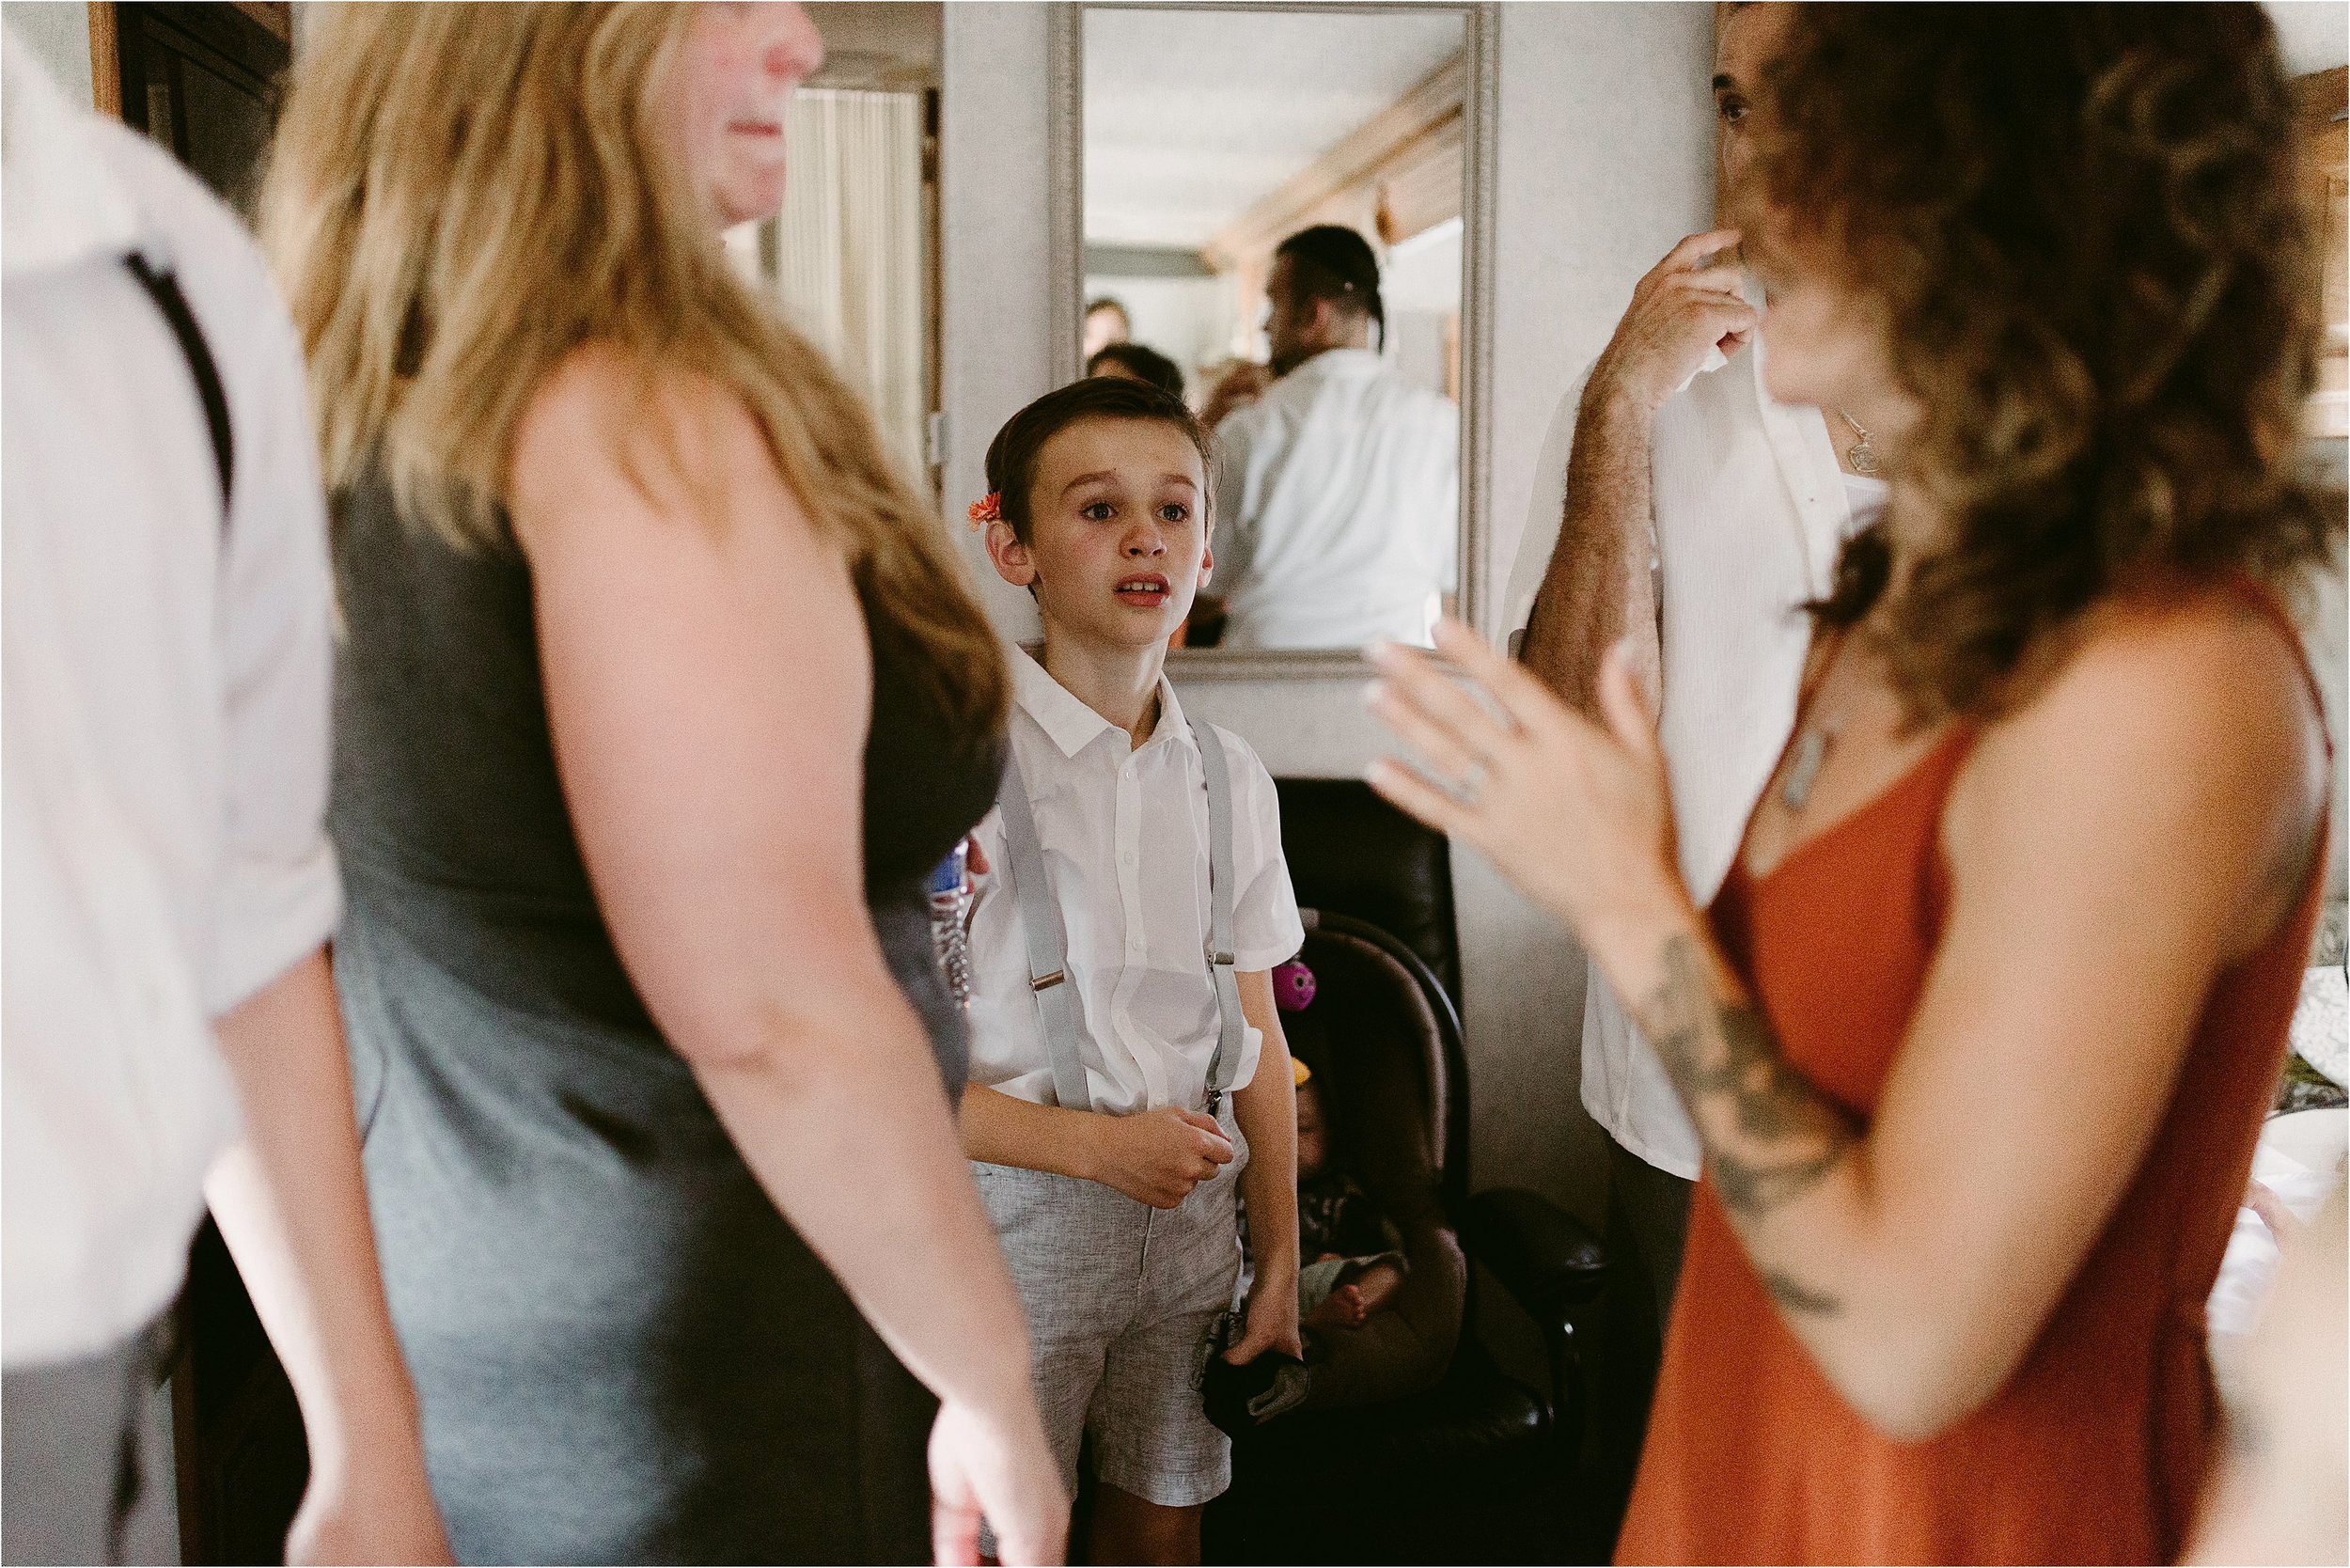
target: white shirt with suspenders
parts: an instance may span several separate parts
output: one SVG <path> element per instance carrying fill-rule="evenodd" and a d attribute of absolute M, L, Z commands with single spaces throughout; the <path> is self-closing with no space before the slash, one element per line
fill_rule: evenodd
<path fill-rule="evenodd" d="M 10 37 L 4 55 L 5 462 L 1 463 L 5 609 L 5 1021 L 0 1029 L 5 1164 L 0 1343 L 10 1374 L 114 1354 L 165 1310 L 180 1287 L 208 1167 L 238 1132 L 238 1110 L 210 1024 L 322 944 L 340 914 L 340 886 L 326 833 L 332 613 L 324 511 L 299 342 L 250 235 L 194 178 L 146 138 L 71 105 Z"/>
<path fill-rule="evenodd" d="M 975 897 L 970 931 L 974 980 L 971 1082 L 1035 1102 L 1122 1116 L 1173 1105 L 1215 1116 L 1236 1155 L 1173 1210 L 1154 1210 L 1107 1185 L 1048 1172 L 983 1163 L 973 1168 L 1029 1318 L 1039 1407 L 1072 1485 L 1082 1435 L 1090 1434 L 1100 1480 L 1164 1507 L 1202 1505 L 1229 1483 L 1229 1442 L 1206 1419 L 1196 1385 L 1207 1332 L 1236 1297 L 1241 1261 L 1234 1219 L 1239 1176 L 1248 1158 L 1230 1097 L 1254 1078 L 1262 1037 L 1241 1014 L 1236 974 L 1270 969 L 1296 954 L 1304 936 L 1279 841 L 1278 805 L 1270 776 L 1246 743 L 1221 728 L 1190 722 L 1163 677 L 1155 730 L 1140 748 L 1017 650 L 1006 787 L 977 836 L 991 866 Z"/>
<path fill-rule="evenodd" d="M 995 872 L 979 879 L 970 923 L 973 975 L 971 1081 L 1042 1104 L 1071 1104 L 1074 1081 L 1058 1083 L 1043 1024 L 1064 1008 L 1074 1020 L 1085 1076 L 1084 1106 L 1116 1115 L 1171 1105 L 1202 1108 L 1210 1060 L 1222 1043 L 1227 1092 L 1252 1079 L 1261 1037 L 1242 1021 L 1227 1027 L 1219 1000 L 1229 990 L 1204 962 L 1212 935 L 1211 806 L 1201 736 L 1221 745 L 1231 783 L 1231 961 L 1219 974 L 1267 970 L 1295 955 L 1304 938 L 1280 844 L 1277 797 L 1264 766 L 1240 736 L 1187 720 L 1170 682 L 1161 678 L 1157 728 L 1141 747 L 1058 684 L 1028 654 L 1014 649 L 1010 749 L 1024 782 L 1069 949 L 1062 985 L 1032 991 L 1029 943 L 1005 867 L 1015 867 L 1001 809 L 983 822 L 977 835 Z"/>

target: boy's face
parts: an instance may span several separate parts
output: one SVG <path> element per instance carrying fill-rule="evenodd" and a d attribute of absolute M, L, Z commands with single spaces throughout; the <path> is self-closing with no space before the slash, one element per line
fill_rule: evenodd
<path fill-rule="evenodd" d="M 1017 587 L 1035 587 L 1040 612 L 1053 633 L 1098 646 L 1138 649 L 1164 643 L 1183 622 L 1213 565 L 1204 513 L 1205 478 L 1199 453 L 1180 428 L 1152 419 L 1081 418 L 1053 435 L 1039 453 L 1029 502 L 1030 539 L 1023 545 L 1006 523 L 990 529 L 989 550 L 1000 575 Z"/>
<path fill-rule="evenodd" d="M 1326 1137 L 1318 1092 L 1312 1081 L 1297 1087 L 1295 1094 L 1296 1117 L 1296 1167 L 1301 1177 L 1319 1173 L 1327 1157 Z"/>

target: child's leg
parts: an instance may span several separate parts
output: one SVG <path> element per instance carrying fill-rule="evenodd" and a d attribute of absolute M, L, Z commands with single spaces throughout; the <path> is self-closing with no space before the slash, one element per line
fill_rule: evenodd
<path fill-rule="evenodd" d="M 1085 1424 L 1092 1440 L 1097 1505 L 1089 1539 L 1095 1562 L 1198 1563 L 1202 1508 L 1230 1483 L 1230 1442 L 1206 1417 L 1197 1381 L 1209 1328 L 1233 1297 L 1240 1264 L 1230 1173 L 1201 1184 L 1179 1210 L 1152 1215 L 1152 1238 L 1136 1316 L 1106 1348 L 1100 1383 Z"/>
<path fill-rule="evenodd" d="M 1172 1507 L 1152 1503 L 1104 1482 L 1097 1487 L 1089 1542 L 1089 1561 L 1098 1564 L 1198 1564 L 1201 1553 L 1200 1523 L 1203 1506 Z"/>

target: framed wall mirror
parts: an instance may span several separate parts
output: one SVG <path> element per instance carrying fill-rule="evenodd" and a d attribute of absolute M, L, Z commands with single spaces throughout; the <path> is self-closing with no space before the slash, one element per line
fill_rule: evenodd
<path fill-rule="evenodd" d="M 1496 18 L 1486 4 L 1143 4 L 1062 5 L 1054 16 L 1052 327 L 1057 378 L 1123 373 L 1176 389 L 1215 434 L 1214 570 L 1169 665 L 1178 678 L 1325 678 L 1347 671 L 1372 638 L 1424 642 L 1440 609 L 1478 621 L 1484 584 Z"/>

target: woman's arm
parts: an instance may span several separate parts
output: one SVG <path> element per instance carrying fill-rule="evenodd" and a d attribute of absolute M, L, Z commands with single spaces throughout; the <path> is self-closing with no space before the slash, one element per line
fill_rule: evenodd
<path fill-rule="evenodd" d="M 1377 782 L 1397 803 L 1469 839 L 1574 927 L 1638 1018 L 1689 1108 L 1723 1207 L 1788 1324 L 1846 1399 L 1891 1435 L 1925 1437 L 1978 1407 L 2008 1379 L 2081 1264 L 2158 1127 L 2214 974 L 2275 929 L 2305 876 L 2324 776 L 2298 672 L 2265 624 L 2201 618 L 2124 625 L 2092 640 L 2039 698 L 1984 736 L 1953 794 L 1943 826 L 1954 898 L 1927 986 L 1872 1120 L 1865 1124 L 1802 1078 L 1726 965 L 1671 868 L 1671 831 L 1653 733 L 1620 660 L 1605 685 L 1613 737 L 1570 714 L 1474 639 L 1455 632 L 1443 647 L 1504 703 L 1518 728 L 1506 731 L 1427 666 L 1390 662 L 1382 710 L 1436 767 L 1462 776 L 1481 758 L 1488 774 L 1472 808 L 1386 763 Z"/>
<path fill-rule="evenodd" d="M 341 1023 L 325 954 L 318 949 L 219 1018 L 214 1028 L 238 1094 L 246 1136 L 221 1157 L 205 1185 L 209 1203 L 299 1400 L 308 1446 L 310 1479 L 285 1548 L 290 1562 L 447 1562 L 449 1551 L 426 1475 L 415 1399 L 385 1305 L 361 1173 L 359 1143 Z"/>
<path fill-rule="evenodd" d="M 920 1023 L 889 975 L 864 901 L 861 770 L 871 678 L 867 635 L 845 561 L 808 524 L 745 410 L 710 384 L 672 377 L 645 407 L 635 368 L 589 349 L 550 375 L 520 426 L 512 465 L 512 521 L 532 570 L 547 709 L 565 792 L 600 905 L 631 978 L 763 1186 L 907 1366 L 947 1403 L 932 1448 L 944 1551 L 967 1558 L 982 1504 L 1010 1560 L 1058 1560 L 1067 1505 L 1033 1403 L 1022 1311 L 972 1182 Z M 677 443 L 673 463 L 647 431 L 665 425 Z"/>
<path fill-rule="evenodd" d="M 1248 1216 L 1250 1249 L 1255 1269 L 1243 1338 L 1226 1352 L 1226 1360 L 1243 1364 L 1268 1348 L 1292 1356 L 1302 1356 L 1298 1313 L 1298 1251 L 1294 1079 L 1268 970 L 1236 975 L 1244 1015 L 1263 1036 L 1252 1081 L 1233 1095 L 1234 1117 L 1250 1149 L 1250 1159 L 1239 1180 Z"/>

